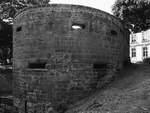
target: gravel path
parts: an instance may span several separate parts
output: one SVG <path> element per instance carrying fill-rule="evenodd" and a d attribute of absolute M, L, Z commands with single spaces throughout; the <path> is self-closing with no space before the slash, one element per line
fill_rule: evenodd
<path fill-rule="evenodd" d="M 124 69 L 119 75 L 113 82 L 103 89 L 98 91 L 90 97 L 85 99 L 80 102 L 77 103 L 66 112 L 67 113 L 150 113 L 150 65 L 146 64 L 138 64 L 136 65 L 131 65 L 124 68 Z"/>

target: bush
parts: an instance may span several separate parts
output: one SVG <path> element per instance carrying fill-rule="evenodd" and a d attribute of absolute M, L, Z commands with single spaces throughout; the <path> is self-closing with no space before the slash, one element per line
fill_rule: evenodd
<path fill-rule="evenodd" d="M 146 63 L 150 64 L 150 57 L 148 58 L 146 58 L 142 61 L 145 63 Z"/>

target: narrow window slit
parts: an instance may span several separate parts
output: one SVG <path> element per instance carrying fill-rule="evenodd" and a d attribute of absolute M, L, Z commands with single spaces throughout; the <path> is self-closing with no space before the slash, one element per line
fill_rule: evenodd
<path fill-rule="evenodd" d="M 22 30 L 22 29 L 21 25 L 20 27 L 17 27 L 16 32 L 18 32 Z"/>
<path fill-rule="evenodd" d="M 113 30 L 111 30 L 111 35 L 117 35 L 117 32 Z"/>
<path fill-rule="evenodd" d="M 33 62 L 28 64 L 28 68 L 33 69 L 45 69 L 46 67 L 46 62 Z"/>
<path fill-rule="evenodd" d="M 93 63 L 93 68 L 96 69 L 107 69 L 107 64 L 105 64 L 95 63 L 94 65 Z"/>

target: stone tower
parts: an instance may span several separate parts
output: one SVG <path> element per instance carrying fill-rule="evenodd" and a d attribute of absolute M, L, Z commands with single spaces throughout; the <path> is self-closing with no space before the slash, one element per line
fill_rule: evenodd
<path fill-rule="evenodd" d="M 121 22 L 116 18 L 102 11 L 95 9 L 87 7 L 73 5 L 69 5 L 51 4 L 50 6 L 42 7 L 34 7 L 25 9 L 16 15 L 14 21 L 13 34 L 13 60 L 14 82 L 14 103 L 19 109 L 19 113 L 46 113 L 53 108 L 57 112 L 65 110 L 68 106 L 89 95 L 89 94 L 102 86 L 114 76 L 116 71 L 122 68 L 124 62 L 129 60 L 128 49 L 129 51 L 128 38 L 128 32 L 124 28 Z"/>

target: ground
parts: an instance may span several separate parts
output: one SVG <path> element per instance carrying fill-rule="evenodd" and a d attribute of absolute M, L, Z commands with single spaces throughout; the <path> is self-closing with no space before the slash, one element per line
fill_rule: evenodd
<path fill-rule="evenodd" d="M 114 81 L 113 81 L 105 87 L 104 88 L 97 91 L 89 97 L 79 102 L 72 106 L 70 106 L 70 109 L 65 113 L 150 113 L 150 64 L 133 64 L 125 67 L 118 75 L 115 79 Z M 6 89 L 10 90 L 11 83 L 10 81 L 9 74 L 8 78 L 6 75 L 5 78 L 1 77 L 0 86 L 0 90 L 5 91 L 4 89 Z M 9 81 L 4 83 L 4 80 L 7 80 Z"/>
<path fill-rule="evenodd" d="M 150 64 L 131 64 L 133 65 L 129 65 L 124 68 L 121 73 L 119 73 L 115 80 L 104 88 L 96 92 L 91 96 L 79 102 L 72 106 L 71 107 L 67 112 L 68 113 L 150 113 Z"/>

